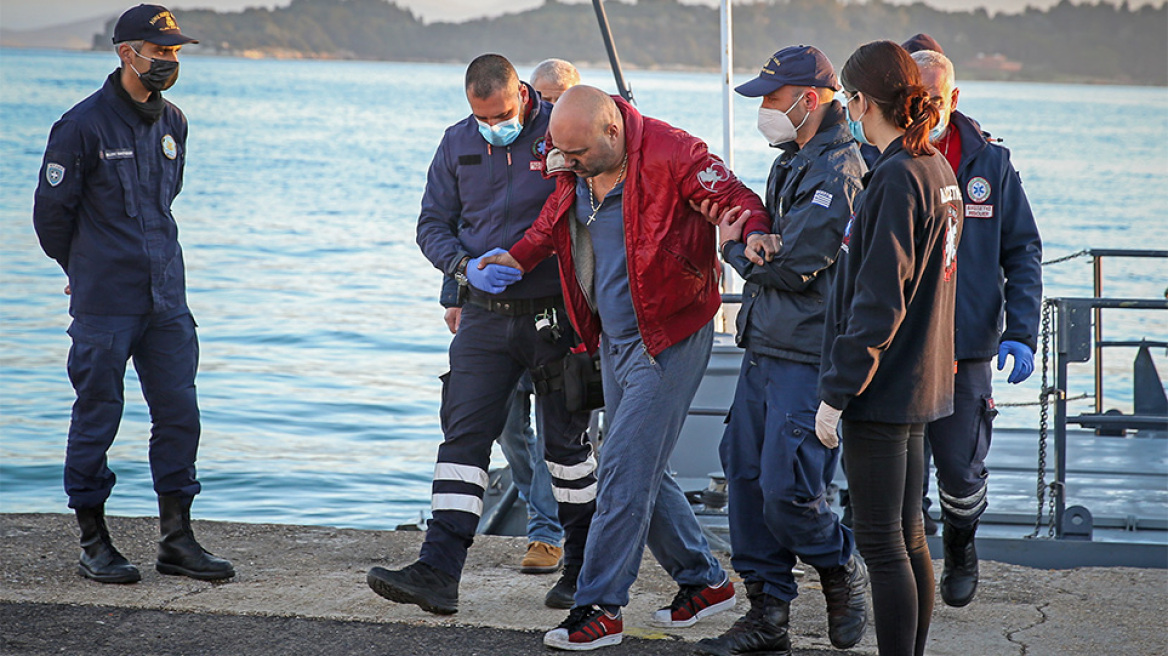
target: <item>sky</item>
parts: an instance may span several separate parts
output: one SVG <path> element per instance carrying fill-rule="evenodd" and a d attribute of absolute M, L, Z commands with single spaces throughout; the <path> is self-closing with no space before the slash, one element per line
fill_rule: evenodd
<path fill-rule="evenodd" d="M 28 30 L 118 14 L 138 2 L 132 0 L 0 0 L 0 28 L 11 30 Z M 428 22 L 439 21 L 454 21 L 521 11 L 542 5 L 544 0 L 393 0 L 399 7 L 408 8 Z M 976 7 L 983 7 L 992 12 L 1015 12 L 1027 5 L 1045 8 L 1057 4 L 1057 0 L 922 0 L 927 4 L 945 10 L 966 10 Z M 221 11 L 239 11 L 246 7 L 261 6 L 265 7 L 286 6 L 290 0 L 151 0 L 177 11 L 181 23 L 181 9 L 211 8 Z M 1131 5 L 1153 4 L 1162 5 L 1166 0 L 1132 0 Z M 693 4 L 717 5 L 719 0 L 681 0 Z M 591 0 L 564 0 L 568 2 L 588 2 Z M 889 0 L 898 3 L 913 0 Z M 1121 0 L 1105 0 L 1116 4 Z"/>

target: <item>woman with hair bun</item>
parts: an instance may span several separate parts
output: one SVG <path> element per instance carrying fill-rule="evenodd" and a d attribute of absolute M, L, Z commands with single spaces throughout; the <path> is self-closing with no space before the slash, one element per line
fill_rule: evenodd
<path fill-rule="evenodd" d="M 880 656 L 921 656 L 924 652 L 933 605 L 934 577 L 921 517 L 924 424 L 952 413 L 954 357 L 954 308 L 957 245 L 961 228 L 961 194 L 950 165 L 929 143 L 929 133 L 940 121 L 915 63 L 904 49 L 889 40 L 863 45 L 852 54 L 840 73 L 850 130 L 859 143 L 873 143 L 882 153 L 869 174 L 843 241 L 838 272 L 827 314 L 816 428 L 818 438 L 831 447 L 837 442 L 837 425 L 842 422 L 843 454 L 852 502 L 855 540 L 869 568 Z"/>

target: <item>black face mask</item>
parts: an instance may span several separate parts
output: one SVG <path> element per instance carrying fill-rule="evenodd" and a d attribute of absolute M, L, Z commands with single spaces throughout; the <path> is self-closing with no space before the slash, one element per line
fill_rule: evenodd
<path fill-rule="evenodd" d="M 136 68 L 131 67 L 137 75 L 144 88 L 152 92 L 158 92 L 166 90 L 172 87 L 178 78 L 179 62 L 146 57 L 131 48 L 136 56 L 151 62 L 149 69 L 144 73 L 139 73 Z"/>

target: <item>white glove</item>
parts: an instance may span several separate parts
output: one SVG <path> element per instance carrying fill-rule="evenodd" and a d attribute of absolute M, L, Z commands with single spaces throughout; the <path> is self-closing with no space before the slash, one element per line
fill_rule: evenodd
<path fill-rule="evenodd" d="M 842 411 L 829 406 L 826 402 L 821 401 L 815 417 L 815 427 L 816 435 L 820 442 L 828 448 L 834 448 L 838 446 L 839 442 L 837 428 Z"/>

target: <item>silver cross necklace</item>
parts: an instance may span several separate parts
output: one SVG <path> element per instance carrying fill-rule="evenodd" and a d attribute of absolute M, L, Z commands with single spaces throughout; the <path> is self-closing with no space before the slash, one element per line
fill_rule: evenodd
<path fill-rule="evenodd" d="M 586 222 L 586 226 L 590 226 L 596 218 L 600 208 L 602 207 L 604 199 L 597 203 L 593 192 L 592 182 L 592 178 L 587 178 L 586 183 L 589 193 L 589 201 L 591 213 Z M 621 182 L 624 176 L 626 168 L 628 156 L 626 152 L 617 178 L 612 187 L 614 187 Z"/>

